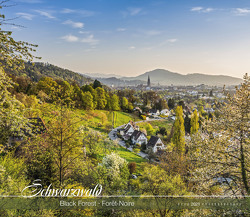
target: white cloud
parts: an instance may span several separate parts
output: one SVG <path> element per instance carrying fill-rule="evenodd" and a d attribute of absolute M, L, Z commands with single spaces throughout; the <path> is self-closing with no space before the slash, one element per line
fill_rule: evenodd
<path fill-rule="evenodd" d="M 39 3 L 43 3 L 43 1 L 41 0 L 16 0 L 17 2 L 28 3 L 34 4 Z"/>
<path fill-rule="evenodd" d="M 202 11 L 202 12 L 207 13 L 214 11 L 214 9 L 212 8 L 207 8 Z"/>
<path fill-rule="evenodd" d="M 60 38 L 68 42 L 79 42 L 88 44 L 92 46 L 93 47 L 99 43 L 99 40 L 95 39 L 93 34 L 90 35 L 84 38 L 80 38 L 74 35 L 70 34 L 66 35 Z"/>
<path fill-rule="evenodd" d="M 116 30 L 119 32 L 123 32 L 127 30 L 124 28 L 117 28 Z"/>
<path fill-rule="evenodd" d="M 127 10 L 122 12 L 123 16 L 124 17 L 131 16 L 135 16 L 143 13 L 143 12 L 142 8 L 127 8 Z"/>
<path fill-rule="evenodd" d="M 196 12 L 207 13 L 211 12 L 215 10 L 214 8 L 210 8 L 198 7 L 193 7 L 193 9 L 192 7 L 190 11 Z"/>
<path fill-rule="evenodd" d="M 203 10 L 203 7 L 195 7 L 191 8 L 191 11 L 199 11 Z"/>
<path fill-rule="evenodd" d="M 240 16 L 244 16 L 250 14 L 250 9 L 244 8 L 236 8 L 234 12 L 238 15 Z"/>
<path fill-rule="evenodd" d="M 18 26 L 11 26 L 10 28 L 14 30 L 20 31 L 22 29 Z"/>
<path fill-rule="evenodd" d="M 69 34 L 67 35 L 66 35 L 62 37 L 61 38 L 66 41 L 69 42 L 75 42 L 79 41 L 79 38 L 76 36 Z"/>
<path fill-rule="evenodd" d="M 141 8 L 128 8 L 128 11 L 131 16 L 134 16 L 139 14 L 142 10 Z"/>
<path fill-rule="evenodd" d="M 28 20 L 32 20 L 34 16 L 34 15 L 28 13 L 24 13 L 20 12 L 15 14 L 17 14 L 17 15 L 23 18 Z"/>
<path fill-rule="evenodd" d="M 80 29 L 79 34 L 90 34 L 90 32 L 88 31 L 81 31 Z"/>
<path fill-rule="evenodd" d="M 95 45 L 99 43 L 99 40 L 95 39 L 93 34 L 90 35 L 82 39 L 81 40 L 82 43 L 86 43 L 90 45 Z"/>
<path fill-rule="evenodd" d="M 178 39 L 174 38 L 172 39 L 168 39 L 167 42 L 172 43 L 174 43 L 178 41 Z"/>
<path fill-rule="evenodd" d="M 48 11 L 34 10 L 42 16 L 44 16 L 50 19 L 55 19 L 55 17 L 51 14 L 52 13 Z"/>
<path fill-rule="evenodd" d="M 84 27 L 84 23 L 80 22 L 74 22 L 70 20 L 66 20 L 68 21 L 63 22 L 63 24 L 68 25 L 69 25 L 74 28 L 78 28 L 82 29 Z"/>
<path fill-rule="evenodd" d="M 131 46 L 127 49 L 132 50 L 133 50 L 137 47 L 134 46 Z"/>
<path fill-rule="evenodd" d="M 66 14 L 74 13 L 76 11 L 71 9 L 66 8 L 62 10 L 61 13 Z"/>
<path fill-rule="evenodd" d="M 62 10 L 61 13 L 66 14 L 70 14 L 74 13 L 84 17 L 88 17 L 96 15 L 95 14 L 95 12 L 87 10 L 77 10 L 66 8 Z"/>

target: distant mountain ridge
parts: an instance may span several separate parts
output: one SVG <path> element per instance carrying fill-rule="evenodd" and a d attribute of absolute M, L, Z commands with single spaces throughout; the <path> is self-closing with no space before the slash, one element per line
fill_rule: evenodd
<path fill-rule="evenodd" d="M 109 74 L 95 73 L 85 73 L 82 75 L 88 76 L 86 77 L 97 78 L 113 78 L 111 77 L 119 78 L 124 77 L 116 74 Z"/>
<path fill-rule="evenodd" d="M 174 72 L 171 72 L 167 70 L 161 69 L 155 69 L 155 70 L 147 72 L 141 75 L 134 77 L 123 77 L 120 79 L 127 80 L 139 80 L 147 82 L 148 76 L 150 76 L 151 83 L 153 83 L 163 85 L 196 85 L 203 84 L 213 86 L 233 85 L 237 85 L 241 83 L 242 79 L 224 75 L 213 75 L 201 74 L 197 73 L 184 75 Z"/>

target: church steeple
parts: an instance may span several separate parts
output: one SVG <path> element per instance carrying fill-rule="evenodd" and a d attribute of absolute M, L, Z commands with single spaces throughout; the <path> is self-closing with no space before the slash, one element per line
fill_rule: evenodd
<path fill-rule="evenodd" d="M 148 74 L 148 78 L 147 87 L 151 87 L 150 76 Z"/>

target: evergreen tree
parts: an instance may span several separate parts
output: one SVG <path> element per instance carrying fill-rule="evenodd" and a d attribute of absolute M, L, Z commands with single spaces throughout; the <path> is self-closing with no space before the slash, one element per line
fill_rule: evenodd
<path fill-rule="evenodd" d="M 102 88 L 101 82 L 97 80 L 95 80 L 93 84 L 93 88 L 95 89 L 99 87 Z"/>
<path fill-rule="evenodd" d="M 199 119 L 198 114 L 196 108 L 191 117 L 191 124 L 190 133 L 193 134 L 197 133 L 199 128 L 199 121 L 198 123 Z"/>
<path fill-rule="evenodd" d="M 175 146 L 176 150 L 181 154 L 183 154 L 185 151 L 185 131 L 183 115 L 183 111 L 182 106 L 177 106 L 175 113 L 176 113 L 176 117 L 174 125 L 174 132 L 173 136 L 172 141 Z"/>
<path fill-rule="evenodd" d="M 184 121 L 185 132 L 190 134 L 191 122 L 191 120 L 188 115 L 186 115 Z"/>
<path fill-rule="evenodd" d="M 168 101 L 168 105 L 169 109 L 174 109 L 175 105 L 175 100 L 172 98 L 171 97 Z"/>

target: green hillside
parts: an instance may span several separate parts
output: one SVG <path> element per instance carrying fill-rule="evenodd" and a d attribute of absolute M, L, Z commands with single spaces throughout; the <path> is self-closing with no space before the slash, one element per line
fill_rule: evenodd
<path fill-rule="evenodd" d="M 69 81 L 74 81 L 78 82 L 81 86 L 85 84 L 89 83 L 93 81 L 91 78 L 84 77 L 84 76 L 75 72 L 65 69 L 59 67 L 48 63 L 44 63 L 40 62 L 33 63 L 27 62 L 29 63 L 25 63 L 25 69 L 19 72 L 15 71 L 9 73 L 16 75 L 17 76 L 27 76 L 31 78 L 32 80 L 36 82 L 40 80 L 40 78 L 44 77 L 44 76 L 48 77 L 52 77 L 54 79 L 61 79 Z"/>

